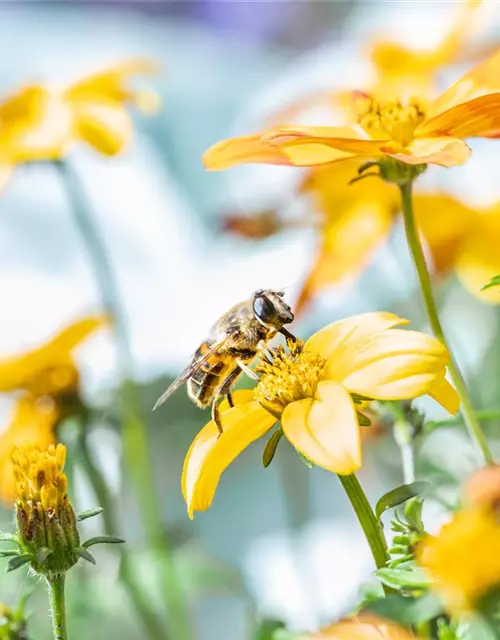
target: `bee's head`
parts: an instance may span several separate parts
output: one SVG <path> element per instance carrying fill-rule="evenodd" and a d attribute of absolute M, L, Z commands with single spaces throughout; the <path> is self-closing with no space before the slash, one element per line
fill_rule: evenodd
<path fill-rule="evenodd" d="M 279 331 L 284 325 L 290 323 L 294 320 L 294 316 L 290 308 L 286 303 L 284 299 L 284 294 L 282 291 L 264 290 L 257 290 L 253 296 L 253 311 L 255 316 L 260 323 L 269 328 L 273 328 Z"/>

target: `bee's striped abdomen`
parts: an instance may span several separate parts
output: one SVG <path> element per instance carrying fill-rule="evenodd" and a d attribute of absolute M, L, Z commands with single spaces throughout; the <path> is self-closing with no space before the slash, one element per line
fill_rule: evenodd
<path fill-rule="evenodd" d="M 207 362 L 194 372 L 187 382 L 187 392 L 192 401 L 199 407 L 204 408 L 210 406 L 214 398 L 216 389 L 225 377 L 228 366 L 224 361 L 219 360 L 215 362 Z M 195 362 L 205 354 L 207 346 L 204 342 L 198 349 L 194 355 L 193 362 Z"/>

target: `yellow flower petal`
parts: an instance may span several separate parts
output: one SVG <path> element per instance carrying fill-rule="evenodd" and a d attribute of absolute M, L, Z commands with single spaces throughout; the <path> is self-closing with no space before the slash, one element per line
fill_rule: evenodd
<path fill-rule="evenodd" d="M 443 377 L 437 377 L 432 383 L 431 387 L 426 393 L 443 407 L 447 411 L 453 415 L 457 414 L 460 408 L 460 399 L 458 394 L 454 387 Z"/>
<path fill-rule="evenodd" d="M 445 134 L 459 138 L 476 137 L 496 137 L 500 132 L 500 92 L 483 96 L 459 104 L 425 121 L 417 130 L 416 135 L 428 136 Z"/>
<path fill-rule="evenodd" d="M 428 120 L 438 115 L 455 106 L 482 96 L 500 92 L 500 48 L 494 54 L 478 65 L 466 74 L 453 85 L 438 97 L 432 104 L 428 113 Z"/>
<path fill-rule="evenodd" d="M 471 148 L 462 140 L 451 137 L 441 136 L 443 137 L 416 138 L 412 141 L 406 150 L 401 151 L 391 145 L 386 145 L 383 150 L 389 156 L 407 164 L 434 164 L 439 166 L 450 167 L 460 165 L 465 163 L 471 154 Z"/>
<path fill-rule="evenodd" d="M 417 224 L 423 235 L 432 257 L 433 269 L 439 273 L 444 273 L 450 270 L 454 265 L 460 250 L 475 224 L 477 213 L 473 211 L 451 196 L 446 194 L 416 193 L 414 199 L 415 217 Z"/>
<path fill-rule="evenodd" d="M 295 306 L 295 314 L 300 313 L 312 297 L 324 288 L 331 286 L 343 279 L 354 276 L 363 268 L 370 259 L 373 252 L 388 235 L 393 221 L 393 214 L 383 203 L 364 201 L 354 202 L 338 219 L 327 224 L 323 232 L 323 240 L 318 257 L 303 287 Z"/>
<path fill-rule="evenodd" d="M 490 211 L 477 215 L 474 226 L 463 243 L 456 260 L 456 266 L 457 274 L 463 284 L 471 293 L 485 302 L 493 304 L 500 304 L 500 293 L 498 288 L 492 288 L 481 292 L 482 287 L 494 277 L 500 273 L 500 205 L 496 204 Z"/>
<path fill-rule="evenodd" d="M 363 339 L 375 333 L 381 332 L 398 325 L 408 324 L 408 320 L 403 319 L 394 314 L 385 312 L 370 312 L 344 319 L 328 325 L 309 338 L 305 344 L 305 349 L 319 354 L 328 359 L 333 353 L 340 358 L 344 350 L 350 350 L 352 346 L 357 347 Z"/>
<path fill-rule="evenodd" d="M 182 490 L 187 506 L 189 516 L 192 520 L 195 511 L 204 511 L 210 507 L 221 475 L 237 456 L 253 442 L 265 434 L 276 422 L 276 418 L 267 412 L 257 402 L 250 402 L 235 406 L 222 414 L 221 420 L 224 431 L 220 438 L 218 429 L 213 421 L 209 422 L 199 433 L 193 442 L 185 458 L 182 480 Z"/>
<path fill-rule="evenodd" d="M 104 155 L 113 156 L 123 151 L 128 145 L 132 137 L 132 124 L 130 116 L 123 106 L 111 103 L 101 102 L 97 103 L 84 103 L 74 108 L 74 132 L 76 136 Z"/>
<path fill-rule="evenodd" d="M 362 137 L 362 133 L 356 129 L 348 127 L 282 127 L 272 130 L 263 137 L 263 141 L 281 149 L 289 159 L 291 164 L 298 166 L 314 166 L 344 160 L 355 156 L 368 157 L 375 157 L 384 155 L 382 148 L 388 144 L 389 140 L 371 140 Z"/>
<path fill-rule="evenodd" d="M 305 455 L 310 461 L 327 470 L 344 475 L 350 474 L 360 468 L 362 461 L 360 430 L 353 402 L 346 390 L 339 383 L 329 382 L 319 382 L 314 399 L 308 398 L 291 403 L 285 409 L 282 416 L 282 427 L 285 435 L 295 448 Z"/>
<path fill-rule="evenodd" d="M 58 417 L 58 412 L 55 404 L 50 398 L 41 398 L 37 399 L 27 396 L 20 399 L 17 404 L 10 423 L 4 431 L 0 433 L 0 501 L 7 506 L 11 506 L 15 492 L 15 483 L 11 458 L 13 447 L 29 444 L 36 444 L 44 449 L 50 444 L 55 442 L 54 428 Z"/>
<path fill-rule="evenodd" d="M 42 346 L 15 357 L 11 357 L 0 360 L 0 391 L 11 391 L 29 386 L 45 369 L 54 369 L 58 367 L 74 368 L 71 357 L 71 351 L 99 328 L 106 324 L 107 320 L 104 316 L 94 316 L 81 319 L 68 326 Z"/>
<path fill-rule="evenodd" d="M 203 157 L 203 163 L 206 169 L 213 171 L 223 170 L 240 164 L 249 163 L 259 163 L 275 165 L 287 165 L 291 164 L 288 158 L 280 149 L 262 141 L 262 137 L 265 131 L 257 134 L 224 140 L 213 145 L 206 151 Z"/>

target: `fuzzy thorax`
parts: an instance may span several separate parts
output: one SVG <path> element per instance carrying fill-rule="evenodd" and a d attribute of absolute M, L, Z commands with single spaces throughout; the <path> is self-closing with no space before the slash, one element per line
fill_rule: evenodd
<path fill-rule="evenodd" d="M 264 407 L 272 407 L 280 413 L 290 403 L 306 398 L 314 397 L 318 383 L 321 379 L 326 362 L 324 358 L 315 353 L 305 350 L 302 342 L 289 341 L 288 350 L 281 346 L 271 349 L 272 358 L 263 359 L 256 368 L 256 372 L 260 375 L 260 380 L 254 392 L 256 400 Z"/>

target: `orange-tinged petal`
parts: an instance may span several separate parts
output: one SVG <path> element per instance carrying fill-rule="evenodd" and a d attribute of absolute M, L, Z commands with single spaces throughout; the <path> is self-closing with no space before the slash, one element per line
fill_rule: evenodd
<path fill-rule="evenodd" d="M 372 253 L 388 235 L 393 221 L 393 213 L 385 207 L 383 203 L 365 201 L 353 202 L 351 207 L 342 215 L 338 219 L 327 224 L 323 232 L 323 241 L 316 261 L 302 289 L 295 307 L 295 312 L 299 313 L 312 297 L 319 291 L 340 281 L 341 279 L 356 275 L 366 264 L 370 260 Z"/>
<path fill-rule="evenodd" d="M 363 340 L 375 333 L 382 332 L 395 326 L 407 324 L 409 321 L 387 312 L 369 312 L 334 322 L 317 332 L 306 341 L 305 349 L 319 354 L 328 359 L 334 354 L 340 356 L 344 350 L 349 350 L 353 347 L 358 347 Z"/>
<path fill-rule="evenodd" d="M 240 164 L 251 163 L 259 163 L 275 165 L 289 165 L 291 163 L 287 156 L 279 149 L 261 140 L 265 132 L 261 132 L 256 134 L 224 140 L 213 145 L 206 151 L 203 157 L 204 166 L 209 170 L 216 171 L 226 169 Z"/>
<path fill-rule="evenodd" d="M 14 499 L 15 485 L 11 460 L 12 449 L 16 446 L 31 444 L 36 444 L 44 449 L 50 444 L 55 442 L 54 428 L 58 417 L 58 412 L 55 404 L 50 398 L 41 398 L 37 399 L 27 396 L 20 399 L 17 404 L 10 423 L 4 431 L 0 433 L 0 501 L 10 507 Z"/>
<path fill-rule="evenodd" d="M 433 102 L 428 113 L 429 119 L 461 103 L 486 95 L 500 92 L 500 48 L 494 54 L 467 73 Z"/>
<path fill-rule="evenodd" d="M 448 272 L 454 265 L 462 245 L 472 230 L 478 214 L 448 194 L 417 193 L 414 197 L 414 203 L 415 219 L 428 247 L 431 254 L 434 269 L 439 273 Z"/>
<path fill-rule="evenodd" d="M 271 130 L 263 137 L 264 141 L 281 149 L 288 157 L 291 163 L 297 166 L 313 166 L 335 162 L 356 156 L 367 157 L 377 157 L 385 154 L 381 149 L 388 144 L 388 140 L 376 140 L 366 139 L 360 130 L 350 127 L 312 127 L 283 127 Z"/>
<path fill-rule="evenodd" d="M 129 115 L 123 106 L 110 103 L 101 102 L 97 103 L 84 103 L 74 108 L 74 132 L 76 136 L 104 155 L 113 156 L 123 151 L 128 145 L 132 136 L 132 123 Z"/>
<path fill-rule="evenodd" d="M 450 167 L 460 165 L 465 163 L 471 154 L 471 149 L 464 141 L 456 138 L 445 136 L 440 137 L 418 138 L 414 139 L 406 149 L 401 150 L 391 145 L 386 145 L 383 150 L 387 155 L 407 164 L 433 164 L 446 167 Z"/>
<path fill-rule="evenodd" d="M 427 120 L 416 129 L 415 136 L 449 135 L 459 138 L 476 137 L 497 137 L 500 132 L 500 89 L 499 92 L 479 97 L 459 104 Z"/>
<path fill-rule="evenodd" d="M 317 633 L 304 635 L 302 640 L 416 640 L 414 636 L 407 630 L 393 622 L 372 614 L 363 613 L 354 617 L 345 619 L 326 627 Z"/>
<path fill-rule="evenodd" d="M 353 401 L 348 393 L 341 385 L 334 382 L 325 381 L 318 384 L 314 399 L 308 398 L 291 403 L 285 409 L 282 416 L 282 427 L 285 435 L 295 448 L 315 464 L 327 470 L 344 475 L 351 474 L 361 467 L 362 460 L 360 430 Z"/>
<path fill-rule="evenodd" d="M 269 431 L 276 422 L 276 418 L 263 409 L 256 401 L 237 405 L 220 415 L 224 432 L 220 436 L 216 424 L 212 421 L 205 425 L 193 442 L 186 456 L 182 476 L 182 488 L 189 516 L 192 520 L 195 511 L 204 511 L 210 507 L 221 475 L 237 456 L 253 442 Z"/>
<path fill-rule="evenodd" d="M 0 391 L 11 391 L 29 386 L 30 382 L 36 379 L 37 375 L 45 369 L 53 369 L 57 367 L 73 367 L 71 356 L 71 351 L 75 348 L 94 332 L 107 323 L 106 316 L 93 316 L 78 320 L 64 329 L 45 344 L 21 355 L 0 360 Z"/>

